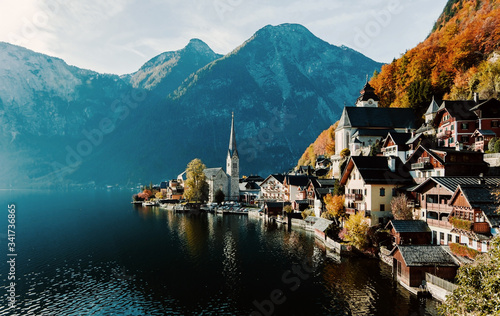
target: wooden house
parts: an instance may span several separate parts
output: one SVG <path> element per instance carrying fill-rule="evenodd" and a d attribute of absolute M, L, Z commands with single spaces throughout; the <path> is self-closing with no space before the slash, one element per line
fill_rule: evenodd
<path fill-rule="evenodd" d="M 409 156 L 409 151 L 410 147 L 407 143 L 412 137 L 412 133 L 399 133 L 389 132 L 387 136 L 383 142 L 381 150 L 384 156 L 395 156 L 400 157 L 401 161 L 405 161 Z"/>
<path fill-rule="evenodd" d="M 430 177 L 451 176 L 476 176 L 482 173 L 485 174 L 488 169 L 488 164 L 483 159 L 483 153 L 470 151 L 462 151 L 444 148 L 434 149 L 428 148 L 420 145 L 406 162 L 406 166 L 417 183 L 421 183 L 426 179 Z"/>
<path fill-rule="evenodd" d="M 391 253 L 393 260 L 393 274 L 401 284 L 411 287 L 419 287 L 425 279 L 425 272 L 429 273 L 446 280 L 452 281 L 455 277 L 459 266 L 456 262 L 452 255 L 445 250 L 441 246 L 433 245 L 397 245 Z"/>
<path fill-rule="evenodd" d="M 489 243 L 493 236 L 499 234 L 500 216 L 497 212 L 498 205 L 495 203 L 495 199 L 492 193 L 496 188 L 496 186 L 492 186 L 485 184 L 467 185 L 459 185 L 450 200 L 450 204 L 453 208 L 449 220 L 452 226 L 452 231 L 460 235 L 460 243 L 468 246 L 481 252 L 486 252 L 489 248 Z"/>
<path fill-rule="evenodd" d="M 413 245 L 427 245 L 431 244 L 432 234 L 430 229 L 428 225 L 424 221 L 418 220 L 392 220 L 387 224 L 386 228 L 390 229 L 393 242 L 393 244 L 398 245 L 402 245 L 406 244 Z"/>
<path fill-rule="evenodd" d="M 491 130 L 478 129 L 477 128 L 471 136 L 473 140 L 473 149 L 476 151 L 485 152 L 483 151 L 488 150 L 488 145 L 491 140 L 495 137 L 496 137 L 496 133 Z"/>

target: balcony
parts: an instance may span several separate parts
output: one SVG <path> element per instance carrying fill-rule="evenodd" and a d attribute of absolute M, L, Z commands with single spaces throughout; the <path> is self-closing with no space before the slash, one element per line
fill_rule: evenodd
<path fill-rule="evenodd" d="M 346 208 L 346 214 L 351 215 L 355 215 L 358 211 L 357 209 L 353 208 Z"/>
<path fill-rule="evenodd" d="M 448 130 L 437 134 L 436 137 L 438 139 L 446 139 L 451 137 L 452 135 L 452 131 Z"/>
<path fill-rule="evenodd" d="M 433 219 L 427 218 L 427 224 L 430 226 L 438 227 L 447 228 L 451 229 L 452 227 L 451 223 L 447 222 L 449 221 L 444 221 Z"/>
<path fill-rule="evenodd" d="M 448 214 L 452 212 L 453 208 L 453 207 L 443 203 L 435 203 L 425 202 L 424 205 L 427 211 L 443 213 L 442 212 L 448 213 Z"/>
<path fill-rule="evenodd" d="M 347 200 L 362 201 L 363 199 L 363 195 L 361 194 L 347 194 L 345 195 Z"/>
<path fill-rule="evenodd" d="M 413 170 L 417 170 L 432 169 L 433 167 L 433 165 L 428 161 L 424 161 L 426 162 L 420 162 L 411 164 L 411 169 Z"/>
<path fill-rule="evenodd" d="M 475 222 L 473 225 L 473 231 L 477 233 L 480 233 L 485 234 L 490 233 L 490 227 L 488 223 L 486 222 Z"/>

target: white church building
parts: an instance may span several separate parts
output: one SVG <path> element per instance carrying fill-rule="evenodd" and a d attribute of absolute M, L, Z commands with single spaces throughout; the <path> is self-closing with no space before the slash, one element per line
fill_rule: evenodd
<path fill-rule="evenodd" d="M 208 168 L 204 170 L 206 176 L 206 180 L 209 185 L 209 202 L 211 203 L 215 201 L 215 195 L 218 190 L 220 190 L 224 193 L 226 201 L 238 201 L 240 193 L 239 190 L 239 156 L 237 150 L 234 123 L 234 114 L 233 112 L 232 117 L 229 146 L 226 161 L 226 169 L 225 173 L 222 167 L 214 168 Z"/>

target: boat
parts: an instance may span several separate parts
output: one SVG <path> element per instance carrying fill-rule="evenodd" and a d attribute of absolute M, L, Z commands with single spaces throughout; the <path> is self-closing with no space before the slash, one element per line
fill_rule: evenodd
<path fill-rule="evenodd" d="M 156 201 L 144 201 L 142 204 L 142 206 L 146 207 L 151 206 L 159 206 L 159 203 Z"/>

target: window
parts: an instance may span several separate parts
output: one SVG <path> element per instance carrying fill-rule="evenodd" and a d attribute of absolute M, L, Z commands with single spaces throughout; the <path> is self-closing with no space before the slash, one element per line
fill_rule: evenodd
<path fill-rule="evenodd" d="M 440 174 L 440 171 L 438 171 L 440 170 L 436 171 L 436 176 L 438 176 L 439 178 Z"/>
<path fill-rule="evenodd" d="M 397 195 L 396 193 L 396 189 L 394 187 L 392 190 L 392 195 L 393 197 Z"/>
<path fill-rule="evenodd" d="M 380 211 L 383 212 L 385 211 L 385 204 L 380 204 Z"/>
<path fill-rule="evenodd" d="M 367 189 L 365 187 L 364 192 L 365 197 L 367 194 Z"/>
<path fill-rule="evenodd" d="M 447 242 L 450 243 L 452 242 L 452 235 L 451 234 L 447 234 Z"/>
<path fill-rule="evenodd" d="M 461 129 L 466 130 L 470 129 L 469 128 L 469 123 L 461 123 Z"/>
<path fill-rule="evenodd" d="M 399 260 L 397 263 L 397 270 L 398 276 L 401 276 L 401 270 L 402 270 L 401 266 L 401 262 Z"/>
<path fill-rule="evenodd" d="M 442 232 L 440 232 L 440 241 L 444 241 L 444 233 Z"/>
<path fill-rule="evenodd" d="M 451 125 L 451 131 L 455 130 L 454 129 L 454 125 Z"/>
<path fill-rule="evenodd" d="M 461 139 L 463 143 L 468 143 L 469 141 L 469 136 L 461 136 Z"/>
<path fill-rule="evenodd" d="M 494 128 L 498 128 L 499 126 L 499 121 L 492 121 L 491 123 L 491 127 Z"/>
<path fill-rule="evenodd" d="M 455 241 L 456 243 L 460 243 L 460 236 L 455 236 Z"/>
<path fill-rule="evenodd" d="M 385 196 L 385 188 L 380 188 L 380 196 Z"/>

